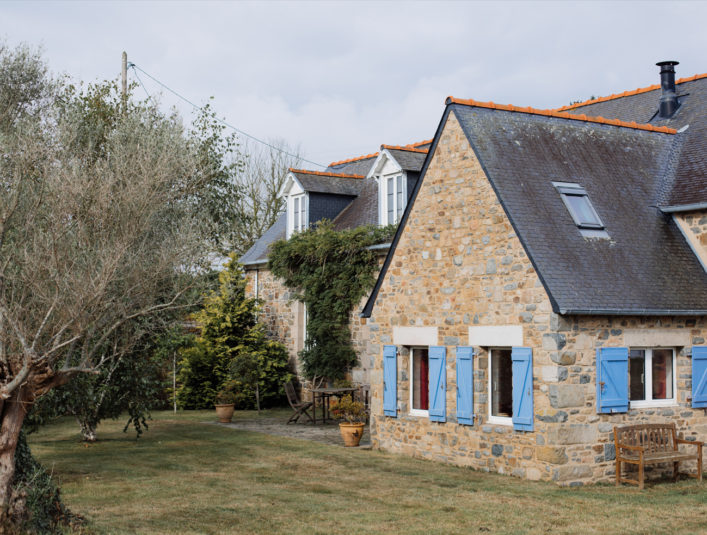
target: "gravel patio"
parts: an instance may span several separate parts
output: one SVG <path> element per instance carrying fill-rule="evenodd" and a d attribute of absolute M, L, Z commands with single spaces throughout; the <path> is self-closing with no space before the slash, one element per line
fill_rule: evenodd
<path fill-rule="evenodd" d="M 231 423 L 208 422 L 208 423 L 225 427 L 250 431 L 266 434 L 308 440 L 343 447 L 343 440 L 340 434 L 338 424 L 334 422 L 325 424 L 298 423 L 286 424 L 287 420 L 292 413 L 284 411 L 280 414 L 243 419 L 235 416 Z M 359 449 L 371 449 L 369 426 L 366 425 Z"/>

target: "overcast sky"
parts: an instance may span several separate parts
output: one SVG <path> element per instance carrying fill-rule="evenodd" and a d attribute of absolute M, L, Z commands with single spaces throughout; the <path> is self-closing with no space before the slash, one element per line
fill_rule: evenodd
<path fill-rule="evenodd" d="M 23 42 L 41 46 L 52 70 L 86 81 L 119 77 L 121 52 L 148 73 L 199 105 L 214 95 L 217 112 L 234 126 L 262 139 L 282 138 L 292 145 L 300 145 L 307 158 L 322 164 L 378 150 L 381 143 L 404 144 L 433 137 L 447 95 L 522 106 L 558 107 L 573 101 L 642 87 L 659 82 L 657 60 L 678 60 L 677 77 L 707 72 L 707 3 L 701 2 L 365 2 L 0 2 L 0 34 L 11 46 Z M 186 116 L 190 109 L 165 91 L 161 100 L 165 106 L 177 105 Z M 160 93 L 160 87 L 142 75 L 148 93 Z"/>

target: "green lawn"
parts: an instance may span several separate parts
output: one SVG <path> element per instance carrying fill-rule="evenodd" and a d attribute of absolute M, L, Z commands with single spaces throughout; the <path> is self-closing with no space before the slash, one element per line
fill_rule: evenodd
<path fill-rule="evenodd" d="M 394 533 L 417 534 L 440 533 L 580 533 L 584 534 L 643 533 L 707 533 L 707 485 L 693 480 L 652 485 L 641 493 L 634 488 L 605 485 L 572 489 L 508 477 L 373 451 L 343 448 L 201 424 L 215 419 L 211 411 L 179 413 L 163 412 L 155 414 L 149 430 L 136 442 L 133 433 L 122 433 L 122 422 L 105 422 L 99 429 L 100 442 L 86 447 L 79 442 L 76 424 L 69 420 L 45 428 L 30 437 L 31 449 L 60 482 L 66 505 L 89 520 L 89 528 L 98 533 L 291 533 L 321 534 Z M 250 413 L 236 413 L 236 418 L 253 417 Z"/>

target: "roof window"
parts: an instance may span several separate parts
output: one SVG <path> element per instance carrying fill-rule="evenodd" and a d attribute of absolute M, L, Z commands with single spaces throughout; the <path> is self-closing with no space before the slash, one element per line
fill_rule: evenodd
<path fill-rule="evenodd" d="M 604 229 L 604 225 L 601 221 L 592 204 L 585 189 L 577 184 L 560 182 L 553 182 L 553 185 L 560 194 L 563 201 L 570 214 L 578 228 L 582 229 L 598 231 Z"/>

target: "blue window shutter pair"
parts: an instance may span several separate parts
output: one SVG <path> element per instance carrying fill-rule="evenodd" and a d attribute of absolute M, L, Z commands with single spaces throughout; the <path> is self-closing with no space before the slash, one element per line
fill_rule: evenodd
<path fill-rule="evenodd" d="M 432 346 L 429 350 L 429 416 L 432 421 L 445 422 L 446 416 L 446 347 Z M 384 378 L 383 407 L 385 416 L 397 417 L 397 347 L 392 345 L 385 345 L 384 350 L 384 368 L 383 372 Z"/>
<path fill-rule="evenodd" d="M 511 356 L 512 360 L 512 397 L 513 413 L 512 420 L 515 431 L 534 431 L 533 381 L 532 349 L 527 347 L 513 347 Z"/>
<path fill-rule="evenodd" d="M 466 425 L 473 425 L 474 421 L 473 406 L 473 360 L 474 352 L 472 347 L 464 346 L 457 346 L 456 351 L 457 396 L 457 419 L 458 423 Z"/>
<path fill-rule="evenodd" d="M 692 357 L 692 407 L 697 408 L 707 408 L 707 346 L 693 346 Z"/>
<path fill-rule="evenodd" d="M 383 403 L 384 413 L 386 416 L 397 417 L 397 348 L 393 345 L 384 345 L 383 360 L 383 384 L 384 382 Z"/>
<path fill-rule="evenodd" d="M 628 396 L 628 348 L 597 348 L 596 353 L 596 385 L 597 413 L 614 413 L 627 412 L 629 403 Z"/>

